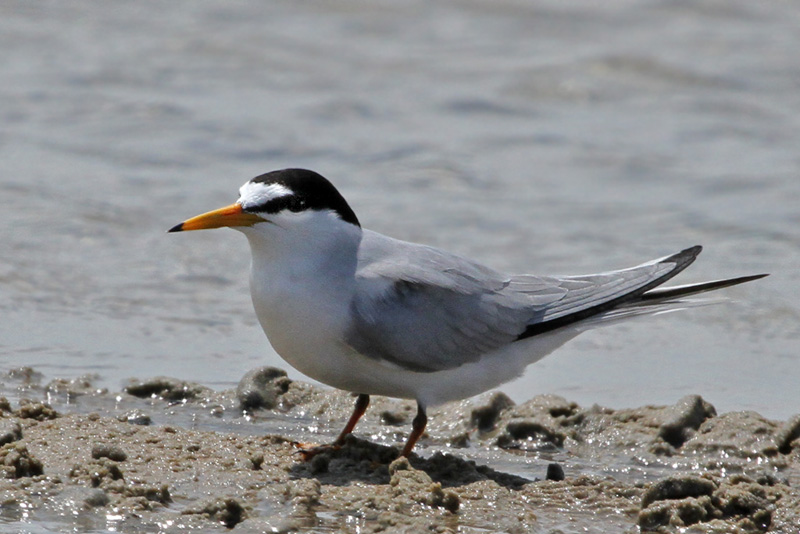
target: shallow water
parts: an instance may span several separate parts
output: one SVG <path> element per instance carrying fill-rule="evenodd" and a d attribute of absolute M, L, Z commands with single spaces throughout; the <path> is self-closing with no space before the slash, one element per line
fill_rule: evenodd
<path fill-rule="evenodd" d="M 0 118 L 0 194 L 5 210 L 0 261 L 0 364 L 4 370 L 27 364 L 54 378 L 99 373 L 101 382 L 117 388 L 127 376 L 171 375 L 219 388 L 232 386 L 247 369 L 264 364 L 284 366 L 255 322 L 246 282 L 249 256 L 244 238 L 227 231 L 167 236 L 164 230 L 187 217 L 235 200 L 238 185 L 256 174 L 287 166 L 311 167 L 334 180 L 365 226 L 397 237 L 443 247 L 510 271 L 575 274 L 628 266 L 699 243 L 707 249 L 681 282 L 770 271 L 772 277 L 726 292 L 737 302 L 642 320 L 584 334 L 504 388 L 518 401 L 540 392 L 558 393 L 585 405 L 629 406 L 672 403 L 687 393 L 700 393 L 721 411 L 752 409 L 772 418 L 786 418 L 800 407 L 798 339 L 800 335 L 800 179 L 800 97 L 797 92 L 800 9 L 794 3 L 623 1 L 602 4 L 537 2 L 375 4 L 355 0 L 336 4 L 279 2 L 225 5 L 207 1 L 159 3 L 7 2 L 0 9 Z"/>

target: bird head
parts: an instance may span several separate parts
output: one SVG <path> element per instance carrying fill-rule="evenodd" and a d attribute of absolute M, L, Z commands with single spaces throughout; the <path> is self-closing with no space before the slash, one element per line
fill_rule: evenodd
<path fill-rule="evenodd" d="M 315 172 L 303 169 L 283 169 L 258 176 L 244 184 L 239 190 L 240 196 L 235 203 L 191 218 L 171 228 L 168 232 L 174 232 L 229 227 L 244 231 L 249 228 L 260 226 L 264 222 L 286 227 L 297 219 L 296 215 L 322 212 L 332 217 L 360 228 L 360 224 L 353 211 L 338 191 L 327 179 Z"/>

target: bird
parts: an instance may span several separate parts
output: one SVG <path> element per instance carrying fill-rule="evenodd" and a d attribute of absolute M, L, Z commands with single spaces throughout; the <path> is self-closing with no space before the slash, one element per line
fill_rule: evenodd
<path fill-rule="evenodd" d="M 426 428 L 428 408 L 450 401 L 472 397 L 520 376 L 526 368 L 588 329 L 633 317 L 685 306 L 685 297 L 762 278 L 761 274 L 669 287 L 661 286 L 689 266 L 702 250 L 698 245 L 630 268 L 580 276 L 509 275 L 469 259 L 434 247 L 399 240 L 363 228 L 349 204 L 330 181 L 310 169 L 290 168 L 264 173 L 243 184 L 235 203 L 188 219 L 168 230 L 175 232 L 227 227 L 243 232 L 251 248 L 250 290 L 256 316 L 274 350 L 291 366 L 319 382 L 356 394 L 355 408 L 346 425 L 330 447 L 340 448 L 368 407 L 372 394 L 416 401 L 417 412 L 400 456 L 408 457 Z"/>

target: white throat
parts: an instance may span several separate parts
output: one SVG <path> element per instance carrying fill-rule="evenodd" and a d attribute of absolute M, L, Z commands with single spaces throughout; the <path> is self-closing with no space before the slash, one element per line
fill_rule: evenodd
<path fill-rule="evenodd" d="M 269 220 L 250 227 L 240 228 L 250 243 L 254 265 L 259 264 L 259 270 L 270 272 L 275 276 L 288 276 L 297 281 L 316 275 L 321 282 L 353 278 L 356 270 L 358 250 L 363 232 L 360 227 L 343 221 L 331 211 L 304 211 L 296 213 L 286 211 L 278 214 L 264 216 Z M 313 283 L 309 278 L 305 283 Z"/>

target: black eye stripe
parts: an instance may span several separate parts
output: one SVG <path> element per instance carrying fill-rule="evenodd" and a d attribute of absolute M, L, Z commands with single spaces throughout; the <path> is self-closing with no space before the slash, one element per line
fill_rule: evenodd
<path fill-rule="evenodd" d="M 304 210 L 307 204 L 304 199 L 294 194 L 290 194 L 273 199 L 263 204 L 246 208 L 247 212 L 273 214 L 287 209 L 293 212 L 298 212 Z"/>

